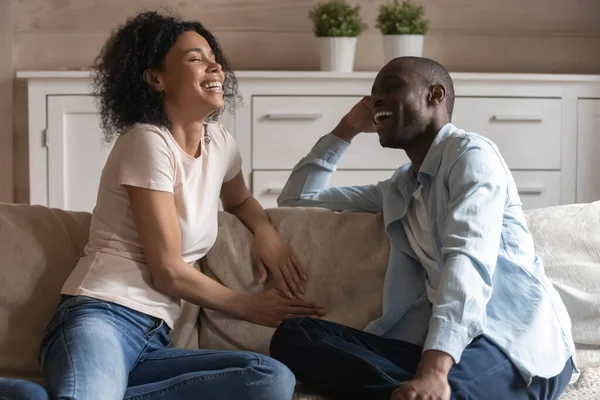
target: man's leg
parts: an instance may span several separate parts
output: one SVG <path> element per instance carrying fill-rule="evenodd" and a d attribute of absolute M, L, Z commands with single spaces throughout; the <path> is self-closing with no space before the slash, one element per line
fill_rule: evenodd
<path fill-rule="evenodd" d="M 412 344 L 396 340 L 384 338 L 328 321 L 310 318 L 300 318 L 283 321 L 273 336 L 270 347 L 271 356 L 287 365 L 295 374 L 299 381 L 334 399 L 389 399 L 392 391 L 403 382 L 412 379 L 421 355 L 421 347 Z"/>
<path fill-rule="evenodd" d="M 563 371 L 556 377 L 550 379 L 534 378 L 531 385 L 527 386 L 519 371 L 499 348 L 487 338 L 480 336 L 469 345 L 462 354 L 460 363 L 454 366 L 449 373 L 449 383 L 452 388 L 452 400 L 459 400 L 492 398 L 496 400 L 556 400 L 569 383 L 572 372 L 572 364 L 570 359 Z"/>

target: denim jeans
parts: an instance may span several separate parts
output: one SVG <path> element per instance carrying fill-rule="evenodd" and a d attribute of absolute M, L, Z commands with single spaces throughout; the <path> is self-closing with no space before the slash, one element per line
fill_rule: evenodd
<path fill-rule="evenodd" d="M 40 361 L 43 373 L 53 399 L 86 400 L 124 400 L 220 399 L 291 400 L 296 380 L 290 370 L 278 361 L 266 356 L 244 351 L 217 351 L 168 348 L 170 330 L 164 321 L 116 304 L 82 296 L 63 296 L 51 321 L 48 326 L 41 346 Z"/>
<path fill-rule="evenodd" d="M 18 379 L 0 378 L 0 400 L 48 400 L 49 398 L 48 394 L 43 387 L 33 382 Z"/>
<path fill-rule="evenodd" d="M 276 331 L 272 339 L 270 348 L 271 356 L 281 361 L 290 367 L 300 382 L 333 399 L 381 399 L 389 400 L 393 390 L 403 383 L 412 379 L 421 357 L 422 349 L 418 346 L 398 340 L 384 338 L 327 321 L 310 318 L 300 318 L 284 321 Z M 499 348 L 483 336 L 478 336 L 463 352 L 460 363 L 453 366 L 448 377 L 454 400 L 476 400 L 480 399 L 501 400 L 553 400 L 558 398 L 570 381 L 574 364 L 569 360 L 559 375 L 550 379 L 535 377 L 531 385 L 527 386 L 521 374 Z"/>

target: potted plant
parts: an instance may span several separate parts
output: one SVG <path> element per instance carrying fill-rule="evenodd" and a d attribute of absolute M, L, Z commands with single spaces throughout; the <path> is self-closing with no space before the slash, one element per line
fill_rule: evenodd
<path fill-rule="evenodd" d="M 326 2 L 317 4 L 309 13 L 309 17 L 312 21 L 314 25 L 314 34 L 319 40 L 321 70 L 327 71 L 350 72 L 353 70 L 357 37 L 366 29 L 366 25 L 363 24 L 359 14 L 360 10 L 360 6 L 353 7 L 349 5 L 343 0 L 331 0 Z"/>
<path fill-rule="evenodd" d="M 384 37 L 384 57 L 386 63 L 397 57 L 406 56 L 416 56 L 421 57 L 423 53 L 423 49 L 424 35 L 428 32 L 429 26 L 429 22 L 424 16 L 424 7 L 413 3 L 409 0 L 405 0 L 400 4 L 398 0 L 394 0 L 392 4 L 379 6 L 377 21 L 377 25 Z"/>

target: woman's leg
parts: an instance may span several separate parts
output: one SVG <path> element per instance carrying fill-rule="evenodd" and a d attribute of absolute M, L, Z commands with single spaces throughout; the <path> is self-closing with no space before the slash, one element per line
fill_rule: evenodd
<path fill-rule="evenodd" d="M 44 388 L 38 384 L 25 380 L 5 378 L 0 378 L 0 399 L 5 400 L 48 400 L 49 398 L 48 394 Z"/>
<path fill-rule="evenodd" d="M 156 322 L 153 318 L 121 306 L 83 296 L 64 297 L 47 329 L 41 348 L 40 359 L 43 373 L 49 387 L 49 391 L 53 399 L 86 400 L 121 400 L 126 390 L 128 373 L 146 345 L 144 335 L 150 333 Z"/>
<path fill-rule="evenodd" d="M 295 386 L 295 377 L 287 367 L 270 357 L 245 351 L 221 351 L 163 348 L 169 338 L 165 329 L 162 333 L 157 334 L 154 342 L 133 369 L 129 377 L 129 386 L 125 395 L 125 400 L 138 400 L 150 398 L 154 400 L 221 399 L 252 400 L 288 400 L 292 398 Z"/>

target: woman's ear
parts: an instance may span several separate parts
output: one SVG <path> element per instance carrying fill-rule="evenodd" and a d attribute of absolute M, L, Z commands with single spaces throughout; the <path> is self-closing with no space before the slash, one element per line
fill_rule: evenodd
<path fill-rule="evenodd" d="M 146 69 L 143 74 L 143 77 L 146 83 L 159 92 L 163 92 L 165 90 L 164 85 L 164 83 L 160 75 L 161 74 L 158 74 L 156 70 Z"/>

